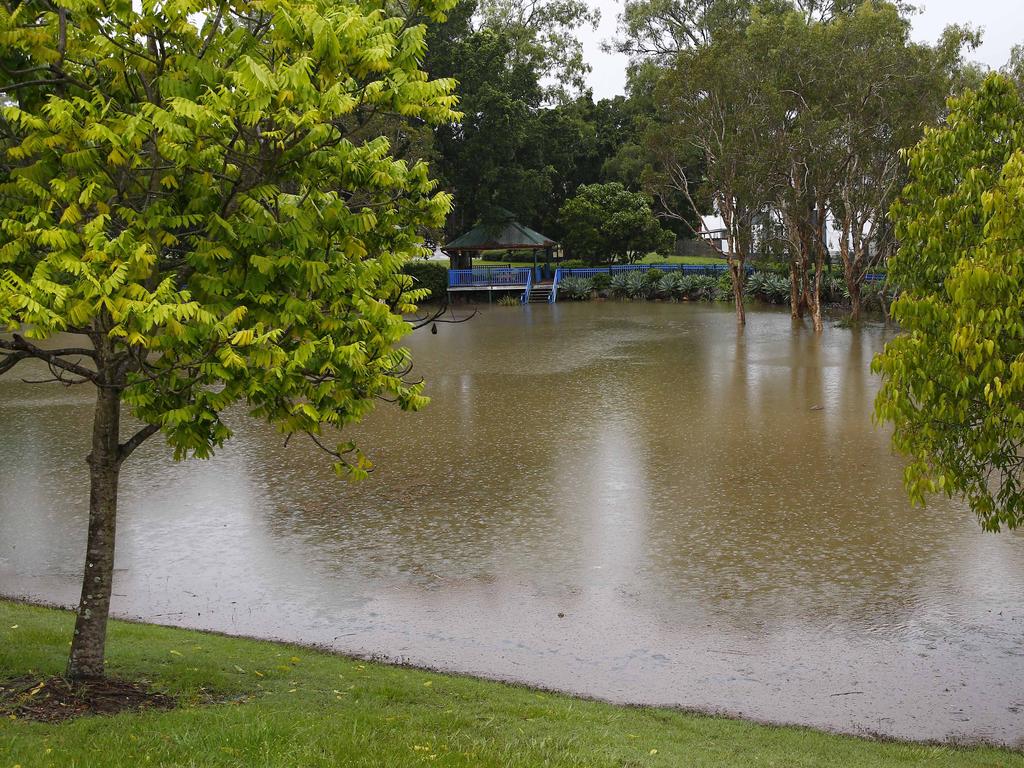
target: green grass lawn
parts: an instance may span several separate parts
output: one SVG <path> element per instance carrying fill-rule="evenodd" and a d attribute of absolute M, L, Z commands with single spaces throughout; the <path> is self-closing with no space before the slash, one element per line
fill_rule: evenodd
<path fill-rule="evenodd" d="M 864 766 L 1024 766 L 1024 756 L 1006 751 L 884 743 L 793 728 L 772 727 L 658 709 L 620 707 L 501 684 L 356 661 L 303 648 L 158 627 L 113 622 L 108 645 L 109 673 L 126 678 L 150 680 L 155 687 L 178 696 L 184 705 L 171 711 L 82 718 L 54 726 L 0 717 L 0 768 L 131 766 L 297 766 L 575 766 L 608 767 L 670 766 L 678 768 L 753 766 L 858 768 Z M 72 623 L 71 613 L 0 601 L 0 677 L 57 674 L 63 669 Z"/>

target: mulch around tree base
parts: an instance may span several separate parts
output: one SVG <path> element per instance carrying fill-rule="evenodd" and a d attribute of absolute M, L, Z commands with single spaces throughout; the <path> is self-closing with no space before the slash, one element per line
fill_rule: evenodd
<path fill-rule="evenodd" d="M 149 709 L 165 710 L 177 706 L 175 698 L 162 693 L 151 691 L 147 684 L 110 678 L 72 683 L 57 676 L 44 678 L 24 676 L 0 682 L 0 712 L 18 718 L 50 723 L 55 723 L 86 715 L 108 714 Z"/>

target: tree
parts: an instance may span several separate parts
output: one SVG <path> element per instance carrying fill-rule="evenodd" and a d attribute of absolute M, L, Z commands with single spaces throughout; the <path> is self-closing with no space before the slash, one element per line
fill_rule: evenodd
<path fill-rule="evenodd" d="M 661 227 L 651 209 L 648 198 L 642 193 L 629 192 L 619 182 L 581 186 L 576 195 L 561 206 L 560 215 L 565 233 L 565 247 L 571 255 L 595 263 L 605 259 L 630 263 L 650 252 L 671 247 L 672 234 Z"/>
<path fill-rule="evenodd" d="M 411 328 L 402 318 L 422 295 L 400 269 L 420 248 L 417 227 L 440 225 L 449 208 L 448 196 L 436 193 L 425 164 L 393 159 L 387 139 L 365 134 L 373 114 L 438 123 L 453 119 L 452 81 L 430 81 L 417 65 L 424 55 L 425 29 L 376 7 L 317 0 L 186 1 L 159 4 L 78 0 L 63 7 L 34 1 L 0 8 L 2 38 L 25 63 L 4 69 L 0 182 L 0 325 L 14 335 L 0 341 L 0 374 L 31 358 L 45 362 L 57 382 L 94 384 L 96 395 L 90 455 L 90 515 L 83 585 L 67 672 L 73 680 L 101 676 L 113 570 L 119 471 L 144 440 L 161 432 L 177 459 L 209 456 L 232 435 L 221 414 L 237 402 L 287 435 L 304 432 L 331 455 L 339 472 L 364 477 L 371 463 L 352 444 L 333 445 L 334 431 L 360 419 L 382 398 L 413 410 L 425 404 L 420 385 L 408 383 L 409 353 L 394 346 Z M 416 9 L 431 18 L 442 18 L 449 0 L 419 0 Z M 57 349 L 37 342 L 66 331 L 76 339 Z M 123 437 L 125 409 L 142 425 Z"/>
<path fill-rule="evenodd" d="M 738 319 L 742 323 L 743 265 L 755 246 L 764 251 L 767 231 L 780 221 L 790 265 L 790 305 L 794 319 L 809 313 L 815 331 L 824 330 L 821 284 L 829 259 L 827 232 L 830 219 L 840 225 L 840 250 L 855 315 L 859 314 L 859 289 L 869 265 L 890 233 L 883 217 L 904 176 L 899 150 L 915 141 L 924 125 L 937 119 L 970 32 L 954 29 L 935 47 L 911 43 L 903 8 L 889 2 L 835 2 L 768 0 L 750 5 L 748 16 L 715 17 L 711 13 L 726 6 L 716 3 L 692 3 L 688 26 L 701 29 L 662 71 L 659 86 L 659 119 L 651 125 L 651 143 L 660 159 L 650 180 L 667 214 L 705 212 L 706 201 L 724 220 Z"/>
<path fill-rule="evenodd" d="M 1017 84 L 1019 88 L 1024 88 L 1024 45 L 1018 44 L 1011 49 L 1010 57 L 1008 61 L 1001 70 L 1006 75 L 1012 79 Z"/>
<path fill-rule="evenodd" d="M 524 64 L 550 83 L 544 88 L 548 101 L 561 102 L 568 100 L 573 92 L 581 92 L 586 88 L 585 78 L 591 68 L 583 59 L 582 45 L 576 31 L 584 25 L 596 30 L 601 13 L 584 0 L 477 0 L 481 28 L 490 30 L 511 43 L 514 64 Z"/>
<path fill-rule="evenodd" d="M 738 324 L 745 324 L 744 289 L 746 279 L 745 264 L 752 251 L 758 222 L 767 214 L 767 202 L 770 198 L 765 160 L 775 149 L 765 111 L 767 91 L 761 86 L 761 75 L 745 34 L 721 32 L 709 44 L 679 53 L 673 66 L 665 69 L 657 88 L 659 119 L 652 124 L 648 140 L 658 158 L 658 172 L 648 179 L 666 216 L 686 224 L 697 236 L 710 200 L 710 210 L 722 217 L 727 244 L 719 253 L 727 260 Z"/>
<path fill-rule="evenodd" d="M 619 18 L 621 37 L 614 41 L 614 48 L 635 61 L 648 59 L 667 64 L 682 51 L 698 49 L 710 44 L 718 32 L 745 28 L 756 0 L 625 0 L 623 11 Z"/>
<path fill-rule="evenodd" d="M 471 27 L 472 6 L 461 4 L 446 22 L 433 28 L 429 34 L 427 66 L 432 76 L 451 78 L 458 82 L 462 115 L 459 121 L 436 126 L 434 140 L 438 155 L 437 170 L 442 183 L 454 195 L 455 209 L 448 225 L 447 235 L 455 236 L 474 224 L 494 204 L 506 207 L 529 220 L 539 188 L 548 182 L 530 165 L 522 162 L 521 155 L 537 132 L 536 117 L 543 95 L 538 76 L 528 63 L 513 61 L 511 41 L 490 30 L 473 31 Z"/>
<path fill-rule="evenodd" d="M 912 43 L 909 38 L 910 22 L 891 4 L 863 4 L 856 12 L 836 19 L 827 31 L 841 72 L 829 100 L 839 115 L 831 145 L 840 162 L 840 171 L 828 209 L 839 232 L 839 251 L 851 304 L 851 319 L 858 320 L 861 308 L 861 290 L 866 272 L 887 256 L 893 246 L 892 231 L 885 215 L 906 179 L 906 169 L 899 153 L 919 141 L 925 125 L 935 124 L 940 118 L 960 67 L 962 50 L 979 42 L 974 32 L 956 27 L 948 28 L 937 46 Z"/>
<path fill-rule="evenodd" d="M 929 130 L 908 155 L 910 181 L 891 210 L 899 246 L 889 265 L 889 280 L 903 290 L 890 311 L 903 330 L 872 363 L 883 379 L 876 403 L 877 417 L 894 423 L 893 445 L 911 458 L 904 479 L 911 499 L 922 504 L 927 493 L 963 494 L 987 531 L 1018 527 L 1024 518 L 1024 344 L 1024 103 L 1011 79 L 991 74 L 979 89 L 955 99 L 943 125 Z"/>
<path fill-rule="evenodd" d="M 557 210 L 580 184 L 599 181 L 603 161 L 613 150 L 607 141 L 597 142 L 598 118 L 614 110 L 595 106 L 589 95 L 573 100 L 565 98 L 553 105 L 543 81 L 551 80 L 552 72 L 542 56 L 523 53 L 518 36 L 505 34 L 497 22 L 489 22 L 490 15 L 478 11 L 474 2 L 461 2 L 444 23 L 430 28 L 426 66 L 432 75 L 457 79 L 463 118 L 457 123 L 438 126 L 435 132 L 436 167 L 443 184 L 453 193 L 455 206 L 447 228 L 449 237 L 459 235 L 497 205 L 515 212 L 519 218 L 549 235 L 558 236 Z M 533 18 L 530 34 L 543 35 L 550 23 Z M 547 13 L 560 4 L 554 3 L 540 15 L 545 18 Z"/>

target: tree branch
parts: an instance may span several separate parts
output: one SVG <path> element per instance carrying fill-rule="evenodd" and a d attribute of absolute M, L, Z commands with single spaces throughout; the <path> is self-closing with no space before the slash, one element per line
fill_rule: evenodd
<path fill-rule="evenodd" d="M 160 430 L 160 426 L 151 424 L 143 427 L 139 430 L 130 438 L 126 441 L 120 444 L 118 453 L 119 461 L 123 462 L 146 440 Z"/>
<path fill-rule="evenodd" d="M 29 342 L 20 335 L 15 334 L 12 341 L 0 340 L 0 349 L 10 350 L 15 353 L 22 353 L 22 357 L 31 357 L 45 361 L 51 366 L 77 375 L 94 383 L 98 383 L 97 373 L 77 363 L 62 359 L 66 355 L 79 355 L 95 357 L 95 351 L 81 348 L 76 348 L 49 350 L 41 348 Z M 7 369 L 2 367 L 9 363 L 10 356 L 0 367 L 0 373 Z M 14 363 L 9 364 L 12 368 Z"/>

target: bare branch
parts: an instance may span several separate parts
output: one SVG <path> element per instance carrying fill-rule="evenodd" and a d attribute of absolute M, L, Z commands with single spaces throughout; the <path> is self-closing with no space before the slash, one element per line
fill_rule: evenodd
<path fill-rule="evenodd" d="M 442 317 L 452 309 L 446 301 L 443 305 L 426 317 L 422 318 L 416 318 L 412 325 L 414 331 L 434 323 L 440 323 L 455 324 L 467 322 L 477 315 L 478 310 L 474 309 L 469 315 L 463 318 L 456 318 L 456 317 L 446 318 Z"/>
<path fill-rule="evenodd" d="M 67 349 L 47 350 L 30 343 L 20 335 L 15 334 L 12 341 L 0 340 L 0 349 L 10 350 L 16 353 L 23 353 L 28 356 L 45 361 L 51 366 L 77 375 L 94 383 L 99 383 L 96 371 L 88 369 L 78 363 L 63 359 L 64 355 L 81 355 L 95 357 L 95 350 L 79 349 Z"/>
<path fill-rule="evenodd" d="M 1 375 L 12 369 L 20 362 L 24 359 L 31 357 L 29 353 L 20 350 L 19 352 L 5 353 L 0 361 L 0 375 Z"/>

